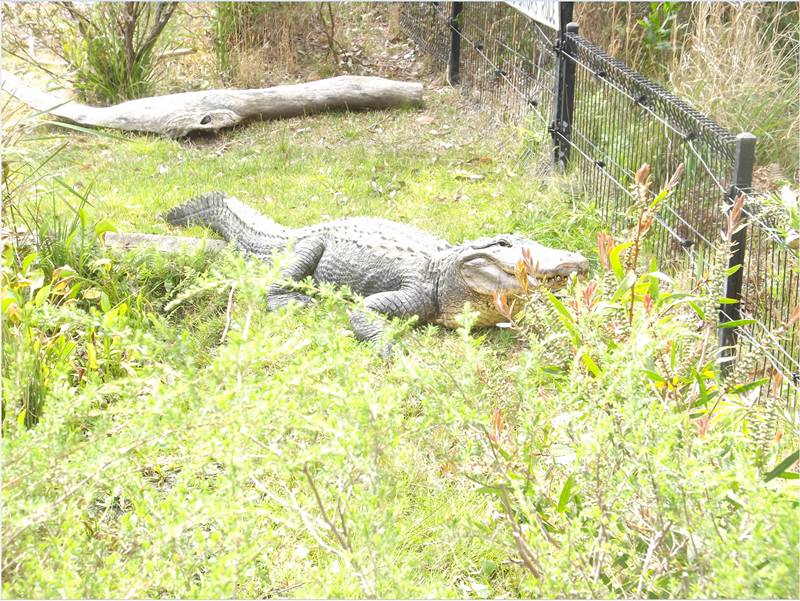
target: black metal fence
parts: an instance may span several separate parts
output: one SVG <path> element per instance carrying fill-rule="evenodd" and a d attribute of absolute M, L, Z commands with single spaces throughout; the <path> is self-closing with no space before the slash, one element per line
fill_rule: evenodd
<path fill-rule="evenodd" d="M 680 99 L 612 57 L 580 35 L 576 23 L 557 30 L 545 27 L 504 2 L 419 2 L 403 4 L 400 25 L 447 74 L 451 84 L 460 84 L 463 94 L 512 118 L 525 119 L 529 128 L 550 134 L 554 163 L 567 167 L 583 180 L 612 229 L 623 230 L 630 224 L 633 199 L 629 187 L 639 166 L 649 162 L 655 182 L 666 181 L 681 162 L 685 170 L 680 184 L 658 213 L 653 242 L 663 270 L 693 267 L 701 274 L 718 245 L 725 220 L 725 208 L 742 192 L 747 193 L 747 227 L 736 234 L 737 246 L 731 261 L 744 267 L 727 278 L 725 294 L 742 302 L 723 306 L 720 322 L 753 318 L 753 323 L 721 330 L 721 342 L 760 350 L 761 371 L 771 380 L 762 390 L 785 398 L 796 408 L 800 378 L 800 338 L 798 325 L 787 325 L 793 310 L 800 304 L 800 261 L 780 230 L 759 216 L 760 201 L 751 189 L 755 139 L 747 133 L 735 136 Z M 570 3 L 562 3 L 562 23 L 571 17 Z"/>

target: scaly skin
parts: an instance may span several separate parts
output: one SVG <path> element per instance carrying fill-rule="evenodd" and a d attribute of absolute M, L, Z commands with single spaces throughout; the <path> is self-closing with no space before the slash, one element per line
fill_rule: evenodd
<path fill-rule="evenodd" d="M 217 232 L 243 250 L 266 261 L 274 251 L 281 251 L 292 245 L 294 259 L 282 274 L 284 281 L 271 285 L 268 294 L 269 309 L 276 309 L 292 301 L 308 304 L 312 299 L 292 289 L 291 280 L 299 281 L 309 276 L 315 281 L 347 286 L 362 297 L 364 310 L 351 312 L 351 326 L 359 340 L 376 341 L 385 326 L 375 313 L 391 317 L 418 317 L 418 323 L 437 323 L 451 328 L 458 327 L 456 319 L 468 301 L 479 314 L 476 326 L 490 326 L 506 320 L 494 306 L 493 295 L 495 291 L 514 296 L 523 293 L 514 271 L 525 247 L 529 250 L 536 273 L 528 275 L 534 285 L 542 284 L 553 289 L 560 287 L 571 273 L 585 274 L 588 270 L 588 261 L 580 254 L 548 248 L 519 236 L 501 235 L 455 245 L 410 226 L 378 218 L 362 217 L 348 218 L 297 229 L 285 228 L 259 214 L 235 199 L 214 191 L 169 210 L 165 217 L 170 224 L 182 226 L 201 224 Z"/>

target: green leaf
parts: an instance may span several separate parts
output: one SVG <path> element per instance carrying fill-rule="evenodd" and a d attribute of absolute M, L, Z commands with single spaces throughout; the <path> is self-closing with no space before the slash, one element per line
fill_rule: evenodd
<path fill-rule="evenodd" d="M 497 486 L 483 486 L 479 488 L 474 492 L 485 494 L 501 495 L 502 491 L 501 487 Z"/>
<path fill-rule="evenodd" d="M 734 274 L 741 269 L 742 265 L 738 264 L 728 268 L 723 271 L 724 276 L 728 277 Z"/>
<path fill-rule="evenodd" d="M 559 499 L 557 507 L 557 511 L 560 513 L 564 512 L 569 501 L 572 495 L 572 490 L 574 486 L 575 482 L 574 478 L 571 474 L 564 484 Z"/>
<path fill-rule="evenodd" d="M 39 288 L 44 284 L 44 273 L 42 269 L 37 269 L 28 274 L 29 284 L 31 291 L 37 290 Z"/>
<path fill-rule="evenodd" d="M 94 345 L 92 341 L 87 341 L 86 349 L 87 355 L 87 365 L 89 369 L 99 369 L 99 365 L 97 361 L 97 355 L 96 350 Z"/>
<path fill-rule="evenodd" d="M 81 227 L 81 231 L 85 231 L 88 220 L 88 215 L 83 205 L 78 209 L 77 213 L 80 220 Z"/>
<path fill-rule="evenodd" d="M 118 314 L 118 308 L 112 308 L 104 314 L 102 321 L 102 327 L 108 329 L 112 327 L 117 318 Z"/>
<path fill-rule="evenodd" d="M 718 396 L 719 392 L 714 380 L 709 378 L 708 372 L 709 368 L 706 366 L 699 371 L 693 367 L 692 370 L 692 376 L 697 383 L 699 388 L 700 394 L 699 398 L 690 406 L 694 407 L 706 406 Z"/>
<path fill-rule="evenodd" d="M 602 373 L 599 367 L 586 350 L 582 348 L 581 353 L 581 358 L 584 363 L 592 374 L 596 377 L 599 377 Z"/>
<path fill-rule="evenodd" d="M 95 236 L 98 239 L 102 238 L 103 235 L 108 232 L 116 232 L 117 230 L 116 226 L 109 220 L 103 219 L 96 223 L 94 228 Z"/>
<path fill-rule="evenodd" d="M 752 382 L 739 385 L 733 387 L 730 389 L 730 393 L 741 394 L 760 387 L 769 381 L 769 378 L 762 378 Z"/>
<path fill-rule="evenodd" d="M 650 208 L 653 209 L 662 202 L 668 197 L 670 193 L 670 189 L 664 189 L 656 196 L 650 204 Z"/>
<path fill-rule="evenodd" d="M 499 445 L 494 445 L 495 449 L 502 457 L 508 461 L 510 461 L 511 457 L 509 453 Z"/>
<path fill-rule="evenodd" d="M 34 306 L 42 306 L 49 296 L 51 288 L 51 284 L 49 284 L 42 287 L 36 294 L 34 298 Z"/>
<path fill-rule="evenodd" d="M 686 302 L 697 299 L 697 297 L 686 293 L 672 292 L 665 295 L 662 300 L 665 302 L 669 301 L 682 302 Z"/>
<path fill-rule="evenodd" d="M 666 382 L 666 379 L 655 371 L 644 369 L 643 372 L 652 380 L 656 382 L 661 383 Z"/>
<path fill-rule="evenodd" d="M 101 310 L 105 313 L 111 310 L 111 304 L 108 295 L 103 291 L 100 295 L 100 304 Z"/>
<path fill-rule="evenodd" d="M 743 509 L 743 504 L 733 492 L 729 491 L 726 495 L 726 500 L 737 509 Z"/>
<path fill-rule="evenodd" d="M 741 319 L 737 320 L 733 320 L 728 322 L 721 323 L 717 326 L 721 329 L 724 329 L 738 327 L 755 323 L 755 319 Z"/>
<path fill-rule="evenodd" d="M 2 300 L 2 312 L 5 316 L 10 306 L 19 304 L 16 295 L 12 292 L 4 289 Z"/>
<path fill-rule="evenodd" d="M 688 301 L 689 306 L 692 308 L 701 320 L 705 321 L 706 318 L 705 313 L 701 307 L 697 302 L 693 301 Z"/>
<path fill-rule="evenodd" d="M 617 279 L 622 279 L 624 274 L 624 270 L 621 264 L 620 256 L 623 251 L 633 245 L 633 241 L 629 241 L 615 246 L 609 253 L 609 263 L 613 271 L 617 277 Z"/>
<path fill-rule="evenodd" d="M 559 313 L 564 319 L 570 323 L 574 323 L 574 318 L 568 310 L 558 298 L 548 291 L 548 297 L 550 301 Z"/>
<path fill-rule="evenodd" d="M 490 578 L 497 570 L 497 564 L 491 560 L 485 559 L 481 563 L 481 571 L 485 578 Z"/>
<path fill-rule="evenodd" d="M 26 274 L 30 266 L 37 257 L 39 253 L 33 252 L 25 257 L 22 261 L 21 266 L 21 270 L 23 274 Z"/>
<path fill-rule="evenodd" d="M 764 481 L 768 482 L 777 477 L 783 477 L 785 471 L 800 459 L 800 451 L 795 451 L 778 464 L 775 468 L 765 475 Z M 789 479 L 793 479 L 790 475 Z M 794 476 L 796 479 L 798 476 Z"/>
<path fill-rule="evenodd" d="M 577 343 L 580 339 L 580 335 L 575 323 L 574 317 L 558 298 L 548 291 L 547 294 L 549 300 L 559 314 L 563 323 L 567 329 L 573 336 L 574 341 Z"/>
<path fill-rule="evenodd" d="M 662 272 L 658 271 L 652 271 L 642 275 L 640 279 L 649 278 L 653 278 L 661 281 L 669 285 L 672 285 L 674 281 L 672 277 Z"/>
<path fill-rule="evenodd" d="M 613 302 L 620 299 L 634 284 L 637 280 L 637 277 L 634 271 L 631 270 L 626 274 L 624 278 L 620 283 L 617 290 L 611 300 Z"/>

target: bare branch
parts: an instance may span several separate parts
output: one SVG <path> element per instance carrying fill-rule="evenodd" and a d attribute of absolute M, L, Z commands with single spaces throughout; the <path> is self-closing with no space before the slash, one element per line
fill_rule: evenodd
<path fill-rule="evenodd" d="M 336 538 L 340 545 L 345 549 L 349 551 L 352 551 L 349 541 L 344 536 L 331 521 L 325 508 L 316 486 L 308 468 L 307 462 L 303 467 L 303 471 L 311 487 L 323 519 Z"/>

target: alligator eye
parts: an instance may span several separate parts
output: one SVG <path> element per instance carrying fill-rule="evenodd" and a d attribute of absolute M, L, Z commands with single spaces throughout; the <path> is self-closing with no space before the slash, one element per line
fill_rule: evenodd
<path fill-rule="evenodd" d="M 501 239 L 497 241 L 497 245 L 501 246 L 502 247 L 510 247 L 513 245 L 512 244 L 509 240 L 505 239 Z"/>

